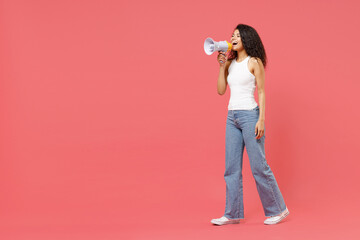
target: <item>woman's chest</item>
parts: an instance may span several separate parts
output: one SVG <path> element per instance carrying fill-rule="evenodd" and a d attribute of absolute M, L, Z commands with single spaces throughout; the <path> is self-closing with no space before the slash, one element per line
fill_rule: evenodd
<path fill-rule="evenodd" d="M 229 84 L 236 85 L 244 85 L 255 84 L 255 76 L 251 73 L 249 67 L 248 69 L 247 63 L 240 63 L 233 62 L 229 67 L 228 73 L 229 72 L 227 79 Z"/>

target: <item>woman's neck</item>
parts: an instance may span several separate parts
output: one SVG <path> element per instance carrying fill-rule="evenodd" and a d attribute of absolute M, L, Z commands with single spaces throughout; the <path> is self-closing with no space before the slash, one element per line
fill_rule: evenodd
<path fill-rule="evenodd" d="M 240 50 L 242 51 L 238 51 L 237 54 L 237 60 L 242 60 L 246 58 L 248 56 L 245 50 Z"/>

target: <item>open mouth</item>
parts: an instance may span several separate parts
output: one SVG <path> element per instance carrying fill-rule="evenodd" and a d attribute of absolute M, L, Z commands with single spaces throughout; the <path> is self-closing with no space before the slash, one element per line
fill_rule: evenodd
<path fill-rule="evenodd" d="M 236 42 L 231 45 L 237 45 L 237 42 Z"/>

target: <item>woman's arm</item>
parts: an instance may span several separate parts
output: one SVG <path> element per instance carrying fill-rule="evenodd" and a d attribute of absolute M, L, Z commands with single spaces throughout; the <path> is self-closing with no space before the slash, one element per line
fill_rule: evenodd
<path fill-rule="evenodd" d="M 228 60 L 227 59 L 226 63 L 221 66 L 220 66 L 218 79 L 217 86 L 217 91 L 219 95 L 223 95 L 226 91 L 227 86 L 227 82 L 228 68 L 230 64 L 230 61 Z"/>
<path fill-rule="evenodd" d="M 256 82 L 258 94 L 259 107 L 260 111 L 259 117 L 259 121 L 265 121 L 265 72 L 263 64 L 261 60 L 262 59 L 256 58 L 258 59 L 252 58 L 251 61 L 254 70 L 254 74 Z"/>
<path fill-rule="evenodd" d="M 259 113 L 259 118 L 255 128 L 256 139 L 258 139 L 262 137 L 264 133 L 265 112 L 265 72 L 263 64 L 260 58 L 251 58 L 250 64 L 254 71 L 254 74 L 256 82 L 258 94 L 259 108 L 260 112 Z"/>

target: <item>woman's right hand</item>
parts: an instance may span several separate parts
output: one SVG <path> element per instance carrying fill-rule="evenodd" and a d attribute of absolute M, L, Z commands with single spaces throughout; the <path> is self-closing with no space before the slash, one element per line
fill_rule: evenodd
<path fill-rule="evenodd" d="M 228 56 L 224 51 L 218 51 L 219 53 L 217 57 L 217 59 L 219 63 L 220 67 L 225 67 L 225 64 L 227 60 Z"/>
<path fill-rule="evenodd" d="M 219 56 L 218 54 L 217 59 L 219 63 L 220 67 L 225 67 L 225 64 L 227 60 L 228 56 L 227 54 L 226 56 L 226 52 L 222 51 L 217 51 L 219 52 Z"/>

